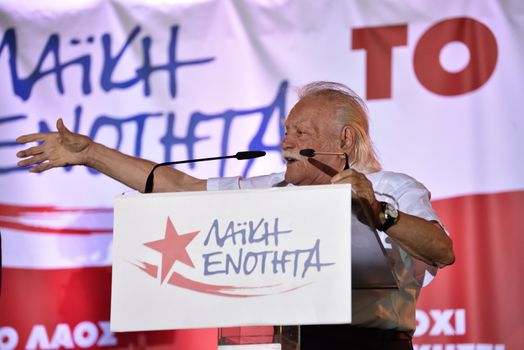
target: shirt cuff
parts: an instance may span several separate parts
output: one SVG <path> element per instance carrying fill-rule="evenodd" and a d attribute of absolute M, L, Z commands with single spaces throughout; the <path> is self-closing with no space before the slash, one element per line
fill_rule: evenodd
<path fill-rule="evenodd" d="M 227 190 L 240 189 L 240 185 L 239 184 L 241 177 L 237 176 L 238 177 L 231 177 L 213 178 L 209 178 L 207 181 L 207 191 Z"/>

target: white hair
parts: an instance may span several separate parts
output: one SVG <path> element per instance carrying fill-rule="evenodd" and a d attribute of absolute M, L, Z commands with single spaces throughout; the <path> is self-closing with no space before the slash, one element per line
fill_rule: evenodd
<path fill-rule="evenodd" d="M 299 99 L 302 99 L 308 96 L 316 96 L 323 97 L 336 104 L 336 118 L 341 127 L 348 125 L 353 129 L 355 138 L 352 153 L 349 155 L 355 169 L 366 173 L 375 172 L 381 170 L 381 166 L 378 160 L 372 143 L 369 134 L 369 126 L 367 109 L 363 100 L 352 90 L 348 87 L 340 83 L 321 81 L 307 84 L 298 90 Z"/>

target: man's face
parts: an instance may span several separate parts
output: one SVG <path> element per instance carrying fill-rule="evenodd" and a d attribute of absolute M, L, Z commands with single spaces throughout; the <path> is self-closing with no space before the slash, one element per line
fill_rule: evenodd
<path fill-rule="evenodd" d="M 308 162 L 308 158 L 298 155 L 301 149 L 312 149 L 316 151 L 327 151 L 336 152 L 341 150 L 341 128 L 337 125 L 335 117 L 335 106 L 324 97 L 316 96 L 308 96 L 299 101 L 292 109 L 285 123 L 286 135 L 281 144 L 282 153 L 287 165 L 285 177 L 287 182 L 297 185 L 328 184 L 332 178 Z M 315 159 L 324 163 L 339 171 L 343 165 L 343 160 L 336 156 L 316 156 Z"/>

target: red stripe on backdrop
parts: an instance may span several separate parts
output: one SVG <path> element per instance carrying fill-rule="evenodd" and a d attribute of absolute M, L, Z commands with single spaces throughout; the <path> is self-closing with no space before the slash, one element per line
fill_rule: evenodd
<path fill-rule="evenodd" d="M 38 226 L 28 225 L 23 224 L 14 222 L 9 222 L 0 220 L 0 227 L 29 232 L 33 233 L 64 234 L 85 234 L 108 233 L 112 233 L 112 229 L 90 229 L 68 228 L 54 228 Z"/>
<path fill-rule="evenodd" d="M 113 208 L 61 208 L 49 205 L 45 206 L 25 206 L 6 204 L 0 203 L 0 227 L 35 233 L 74 234 L 112 233 L 112 220 Z M 80 225 L 93 222 L 100 222 L 105 223 L 109 227 L 84 227 L 64 226 L 66 222 L 69 225 L 74 224 L 79 225 L 79 223 L 72 219 L 74 217 L 76 220 L 88 217 L 92 218 L 80 223 Z"/>
<path fill-rule="evenodd" d="M 111 208 L 61 208 L 54 206 L 50 205 L 42 206 L 25 206 L 6 204 L 0 204 L 0 215 L 4 216 L 17 217 L 21 217 L 33 213 L 75 213 L 79 212 L 86 213 L 112 213 L 113 209 Z"/>
<path fill-rule="evenodd" d="M 418 306 L 419 312 L 417 333 L 423 334 L 415 339 L 416 344 L 443 344 L 482 343 L 500 345 L 498 349 L 515 350 L 522 349 L 524 342 L 524 304 L 522 300 L 522 292 L 524 288 L 524 277 L 521 253 L 524 246 L 524 191 L 470 196 L 436 201 L 432 203 L 452 236 L 456 255 L 456 264 L 440 270 L 434 282 L 422 290 Z"/>
<path fill-rule="evenodd" d="M 81 348 L 100 349 L 108 347 L 115 349 L 144 348 L 157 350 L 170 349 L 193 349 L 200 350 L 217 348 L 217 329 L 119 333 L 115 335 L 109 335 L 111 267 L 97 267 L 93 268 L 65 269 L 55 270 L 4 269 L 2 293 L 0 299 L 0 349 L 37 348 Z"/>

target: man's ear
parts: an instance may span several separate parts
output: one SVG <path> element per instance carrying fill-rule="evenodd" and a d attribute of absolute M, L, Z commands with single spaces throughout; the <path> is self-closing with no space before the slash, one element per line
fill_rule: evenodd
<path fill-rule="evenodd" d="M 342 128 L 340 138 L 341 145 L 341 148 L 349 153 L 352 149 L 353 149 L 356 137 L 355 136 L 355 131 L 350 125 L 346 125 Z"/>

